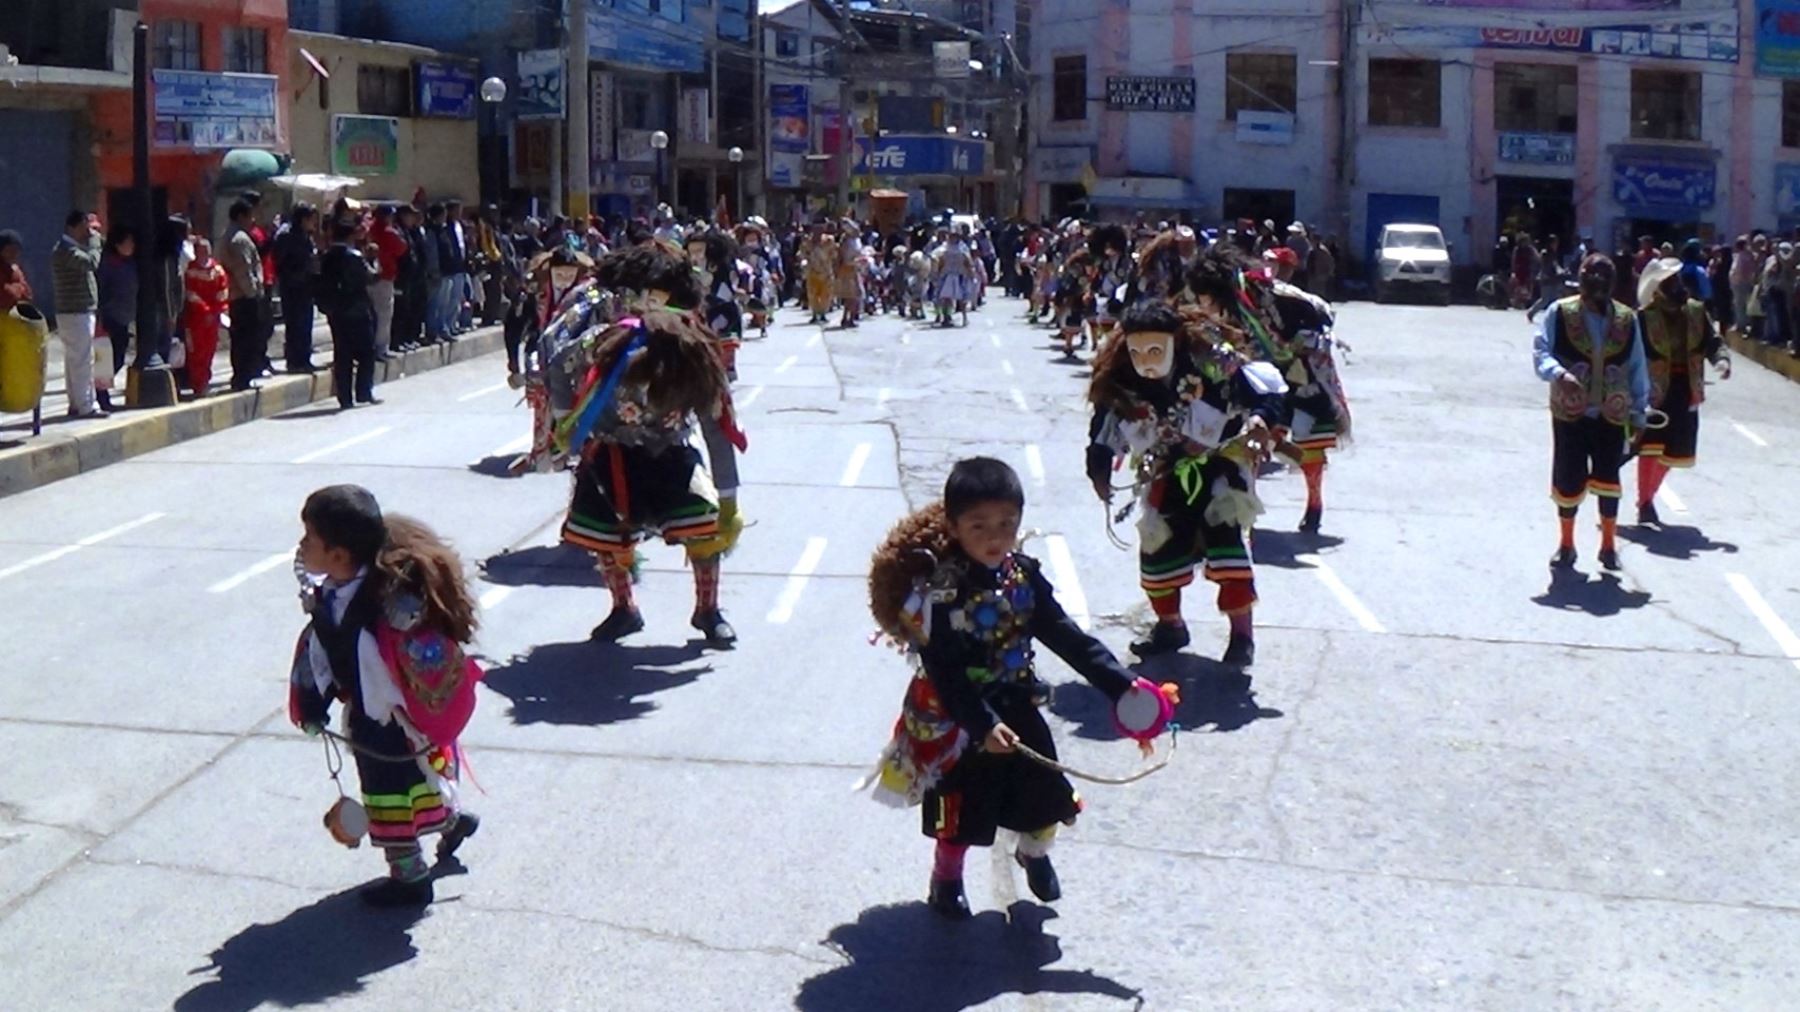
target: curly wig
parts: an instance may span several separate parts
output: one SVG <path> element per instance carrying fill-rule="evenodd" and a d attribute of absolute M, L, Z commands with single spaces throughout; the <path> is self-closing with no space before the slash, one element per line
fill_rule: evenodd
<path fill-rule="evenodd" d="M 594 274 L 602 285 L 616 291 L 640 293 L 656 290 L 668 291 L 670 304 L 683 307 L 699 306 L 703 296 L 693 271 L 685 256 L 674 252 L 656 242 L 641 246 L 633 246 L 608 253 L 596 262 Z"/>
<path fill-rule="evenodd" d="M 928 578 L 955 547 L 944 505 L 940 500 L 903 519 L 892 528 L 872 558 L 869 579 L 869 603 L 871 612 L 881 631 L 898 640 L 909 641 L 914 637 L 900 613 L 919 582 Z"/>
<path fill-rule="evenodd" d="M 478 627 L 477 603 L 468 585 L 461 558 L 435 531 L 421 521 L 408 516 L 390 513 L 385 516 L 387 539 L 378 556 L 375 568 L 387 591 L 398 590 L 420 598 L 423 624 L 465 645 L 471 642 Z"/>
<path fill-rule="evenodd" d="M 1131 243 L 1127 232 L 1121 225 L 1109 224 L 1096 227 L 1087 239 L 1087 247 L 1097 259 L 1104 259 L 1109 250 L 1122 254 L 1131 251 Z"/>
<path fill-rule="evenodd" d="M 715 415 L 720 411 L 728 383 L 716 338 L 696 312 L 667 309 L 646 309 L 637 315 L 647 338 L 642 350 L 629 363 L 622 382 L 646 389 L 647 406 L 653 413 Z M 596 338 L 595 360 L 602 376 L 608 373 L 638 331 L 627 318 L 609 327 Z"/>

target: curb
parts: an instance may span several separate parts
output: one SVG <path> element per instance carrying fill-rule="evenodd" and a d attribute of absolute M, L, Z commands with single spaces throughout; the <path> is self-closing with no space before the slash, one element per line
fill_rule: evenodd
<path fill-rule="evenodd" d="M 147 411 L 130 411 L 76 433 L 62 435 L 48 428 L 42 436 L 28 438 L 21 446 L 0 451 L 0 497 L 26 491 L 181 442 L 333 398 L 331 371 L 326 368 L 311 376 L 280 376 L 263 380 L 257 390 L 216 394 L 205 399 Z M 385 383 L 491 354 L 505 347 L 501 327 L 479 328 L 448 345 L 423 347 L 376 364 L 376 383 Z"/>
<path fill-rule="evenodd" d="M 1753 361 L 1767 369 L 1793 382 L 1800 383 L 1800 359 L 1783 348 L 1769 345 L 1744 337 L 1733 330 L 1726 333 L 1725 341 L 1735 355 Z"/>

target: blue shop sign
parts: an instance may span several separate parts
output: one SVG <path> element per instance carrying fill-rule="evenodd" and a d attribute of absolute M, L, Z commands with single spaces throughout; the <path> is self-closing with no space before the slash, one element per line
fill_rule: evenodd
<path fill-rule="evenodd" d="M 858 137 L 855 173 L 894 177 L 929 175 L 980 176 L 986 173 L 987 147 L 985 142 L 940 135 L 888 135 L 875 139 Z"/>
<path fill-rule="evenodd" d="M 476 77 L 472 70 L 451 64 L 427 62 L 417 62 L 415 66 L 418 93 L 417 98 L 418 115 L 422 117 L 470 119 L 475 117 L 476 91 Z"/>
<path fill-rule="evenodd" d="M 1708 210 L 1715 206 L 1716 168 L 1709 157 L 1681 157 L 1680 153 L 1660 154 L 1643 154 L 1619 152 L 1614 155 L 1613 198 L 1628 211 L 1648 217 L 1671 216 L 1684 219 L 1692 212 Z"/>
<path fill-rule="evenodd" d="M 238 147 L 275 148 L 279 141 L 277 115 L 278 80 L 275 76 L 154 69 L 154 142 L 159 146 L 191 147 L 197 149 L 222 149 Z"/>
<path fill-rule="evenodd" d="M 682 3 L 677 0 L 664 0 L 653 16 L 644 9 L 641 0 L 631 3 L 621 0 L 616 8 L 607 0 L 591 0 L 588 15 L 589 52 L 592 59 L 641 68 L 682 73 L 704 73 L 706 68 L 706 38 L 700 28 L 686 19 Z"/>

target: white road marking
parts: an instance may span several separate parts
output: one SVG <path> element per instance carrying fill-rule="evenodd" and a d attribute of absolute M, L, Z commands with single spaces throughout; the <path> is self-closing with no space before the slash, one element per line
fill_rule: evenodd
<path fill-rule="evenodd" d="M 485 611 L 492 609 L 514 593 L 516 588 L 508 586 L 494 586 L 482 593 L 478 602 L 481 609 Z"/>
<path fill-rule="evenodd" d="M 285 563 L 292 563 L 295 555 L 292 551 L 271 555 L 261 560 L 231 576 L 217 582 L 207 588 L 207 593 L 220 594 L 233 590 L 257 576 L 278 568 Z"/>
<path fill-rule="evenodd" d="M 1002 359 L 1001 363 L 1002 371 L 1009 376 L 1014 375 L 1015 372 L 1013 364 L 1008 359 Z"/>
<path fill-rule="evenodd" d="M 1036 485 L 1041 486 L 1045 484 L 1046 476 L 1045 467 L 1040 448 L 1037 444 L 1028 444 L 1025 449 L 1025 457 L 1028 471 Z"/>
<path fill-rule="evenodd" d="M 747 408 L 752 405 L 764 390 L 764 386 L 757 385 L 750 388 L 743 397 L 734 399 L 734 406 L 741 409 Z"/>
<path fill-rule="evenodd" d="M 887 387 L 883 387 L 878 390 L 877 397 L 877 405 L 885 405 L 891 396 L 891 389 Z"/>
<path fill-rule="evenodd" d="M 782 363 L 774 370 L 778 374 L 785 372 L 798 362 L 798 355 L 790 355 L 784 359 Z"/>
<path fill-rule="evenodd" d="M 808 581 L 816 570 L 827 547 L 827 539 L 820 537 L 810 537 L 800 559 L 791 571 L 787 581 L 774 606 L 767 615 L 767 621 L 772 624 L 785 624 L 791 619 Z"/>
<path fill-rule="evenodd" d="M 1015 387 L 1010 390 L 1010 396 L 1013 402 L 1021 412 L 1030 413 L 1030 408 L 1023 394 L 1020 389 Z"/>
<path fill-rule="evenodd" d="M 810 348 L 815 347 L 822 342 L 822 332 L 812 334 L 805 343 L 805 347 Z"/>
<path fill-rule="evenodd" d="M 509 388 L 510 384 L 506 382 L 502 382 L 466 393 L 456 398 L 459 403 L 468 402 Z"/>
<path fill-rule="evenodd" d="M 1795 668 L 1800 668 L 1800 636 L 1796 634 L 1764 599 L 1747 577 L 1738 573 L 1727 573 L 1726 579 L 1751 612 L 1760 622 L 1775 641 L 1783 655 L 1794 662 Z"/>
<path fill-rule="evenodd" d="M 1062 535 L 1047 535 L 1045 539 L 1049 563 L 1054 575 L 1054 585 L 1057 597 L 1065 612 L 1084 630 L 1089 629 L 1091 620 L 1088 610 L 1088 606 L 1067 541 Z"/>
<path fill-rule="evenodd" d="M 1658 495 L 1673 513 L 1680 514 L 1688 514 L 1688 508 L 1682 499 L 1671 489 L 1665 485 L 1659 490 Z"/>
<path fill-rule="evenodd" d="M 903 345 L 910 345 L 911 336 L 909 332 L 902 332 L 900 336 L 900 343 Z"/>
<path fill-rule="evenodd" d="M 854 449 L 840 479 L 840 486 L 849 487 L 856 485 L 872 451 L 872 443 L 864 442 L 858 444 Z"/>
<path fill-rule="evenodd" d="M 1733 420 L 1731 424 L 1736 431 L 1745 438 L 1758 447 L 1767 447 L 1769 444 L 1758 434 L 1744 425 Z"/>
<path fill-rule="evenodd" d="M 155 512 L 79 540 L 73 544 L 53 549 L 0 570 L 0 580 L 75 553 L 83 548 L 92 546 L 160 519 L 168 514 L 161 512 Z"/>
<path fill-rule="evenodd" d="M 392 426 L 378 426 L 373 429 L 304 455 L 294 459 L 290 462 L 295 465 L 310 463 L 337 452 L 375 439 L 391 431 Z"/>
<path fill-rule="evenodd" d="M 502 457 L 515 455 L 530 449 L 532 442 L 532 436 L 528 434 L 515 439 L 497 448 L 490 453 L 489 457 Z"/>
<path fill-rule="evenodd" d="M 996 333 L 990 333 L 989 337 L 992 345 L 997 349 L 1002 347 L 1002 342 L 1000 336 Z"/>
<path fill-rule="evenodd" d="M 1356 596 L 1334 571 L 1317 554 L 1302 554 L 1295 557 L 1297 561 L 1312 568 L 1317 576 L 1365 631 L 1379 634 L 1387 631 L 1375 616 Z"/>

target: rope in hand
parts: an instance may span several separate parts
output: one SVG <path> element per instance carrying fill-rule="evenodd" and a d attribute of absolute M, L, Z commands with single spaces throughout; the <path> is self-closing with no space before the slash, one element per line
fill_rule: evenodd
<path fill-rule="evenodd" d="M 1021 742 L 1014 745 L 1015 750 L 1027 758 L 1045 767 L 1068 776 L 1097 784 L 1119 786 L 1130 784 L 1146 778 L 1168 766 L 1174 756 L 1179 737 L 1178 728 L 1170 724 L 1171 736 L 1170 748 L 1158 762 L 1125 777 L 1107 777 L 1086 773 L 1043 755 Z"/>
<path fill-rule="evenodd" d="M 394 755 L 373 750 L 327 728 L 321 727 L 320 732 L 327 742 L 328 751 L 335 755 L 336 751 L 333 742 L 341 743 L 357 753 L 376 760 L 392 762 L 411 762 L 425 757 L 435 750 L 436 745 L 429 745 L 419 751 L 404 755 Z M 336 766 L 341 770 L 341 756 Z M 336 778 L 336 769 L 332 774 Z"/>

